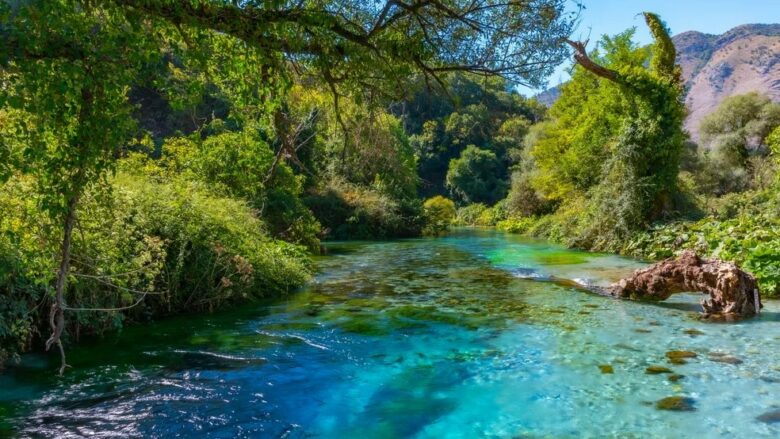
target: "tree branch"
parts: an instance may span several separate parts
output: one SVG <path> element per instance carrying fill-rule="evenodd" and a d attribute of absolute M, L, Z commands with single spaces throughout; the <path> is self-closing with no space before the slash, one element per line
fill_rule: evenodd
<path fill-rule="evenodd" d="M 570 45 L 574 50 L 574 57 L 576 62 L 584 68 L 598 76 L 609 80 L 613 82 L 619 82 L 619 74 L 615 71 L 602 66 L 591 59 L 587 53 L 585 46 L 586 46 L 587 42 L 574 41 L 567 39 L 566 43 Z"/>

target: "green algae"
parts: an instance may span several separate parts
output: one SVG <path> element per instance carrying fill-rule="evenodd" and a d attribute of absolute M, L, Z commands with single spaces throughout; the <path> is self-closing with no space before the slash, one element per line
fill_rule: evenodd
<path fill-rule="evenodd" d="M 681 350 L 672 350 L 665 353 L 668 360 L 673 364 L 677 364 L 679 365 L 687 363 L 686 359 L 696 358 L 697 356 L 696 352 Z"/>
<path fill-rule="evenodd" d="M 675 411 L 696 411 L 695 404 L 696 402 L 693 398 L 681 396 L 670 396 L 662 399 L 656 402 L 655 406 L 658 410 Z"/>
<path fill-rule="evenodd" d="M 645 369 L 645 373 L 654 375 L 657 374 L 670 374 L 674 372 L 670 369 L 662 366 L 649 366 Z"/>

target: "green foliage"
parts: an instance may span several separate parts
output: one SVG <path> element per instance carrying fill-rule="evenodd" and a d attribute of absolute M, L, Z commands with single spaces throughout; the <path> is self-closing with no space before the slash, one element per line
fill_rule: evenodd
<path fill-rule="evenodd" d="M 500 221 L 496 224 L 496 229 L 515 234 L 526 234 L 536 223 L 538 219 L 531 217 L 523 217 L 519 218 L 515 217 L 511 217 Z"/>
<path fill-rule="evenodd" d="M 427 235 L 438 236 L 448 231 L 456 215 L 455 203 L 451 200 L 441 196 L 436 196 L 426 200 L 423 204 L 423 209 L 425 217 L 425 226 L 422 232 Z"/>
<path fill-rule="evenodd" d="M 770 296 L 780 296 L 780 225 L 777 194 L 773 196 L 769 204 L 758 211 L 747 209 L 731 219 L 721 219 L 709 217 L 696 222 L 680 222 L 657 226 L 645 233 L 641 233 L 627 243 L 623 251 L 632 255 L 654 259 L 669 257 L 684 249 L 692 249 L 701 255 L 735 262 L 757 277 L 762 294 Z"/>
<path fill-rule="evenodd" d="M 474 225 L 483 226 L 495 226 L 499 222 L 507 218 L 509 214 L 507 207 L 506 201 L 502 200 L 494 205 L 481 211 Z"/>
<path fill-rule="evenodd" d="M 446 178 L 446 183 L 452 195 L 464 203 L 485 202 L 492 204 L 506 195 L 506 183 L 498 177 L 500 164 L 493 152 L 477 148 L 473 145 L 469 145 L 462 153 L 459 158 L 451 160 Z"/>
<path fill-rule="evenodd" d="M 162 155 L 160 161 L 146 161 L 144 171 L 174 177 L 180 174 L 189 179 L 208 183 L 212 190 L 225 195 L 244 199 L 257 210 L 268 225 L 270 233 L 277 238 L 304 245 L 314 251 L 319 250 L 319 225 L 300 199 L 303 189 L 303 178 L 295 175 L 290 166 L 283 162 L 273 165 L 275 158 L 270 146 L 263 139 L 263 133 L 257 130 L 247 129 L 241 132 L 226 131 L 206 137 L 168 138 L 162 146 Z"/>
<path fill-rule="evenodd" d="M 329 238 L 342 240 L 351 239 L 387 239 L 397 237 L 411 237 L 420 235 L 424 221 L 421 202 L 415 198 L 397 200 L 377 190 L 337 180 L 331 180 L 323 187 L 304 197 L 303 201 L 323 226 L 323 234 Z"/>
<path fill-rule="evenodd" d="M 406 126 L 411 134 L 410 140 L 419 159 L 419 173 L 424 183 L 420 191 L 426 196 L 446 194 L 445 180 L 450 161 L 458 157 L 468 145 L 476 145 L 482 149 L 492 151 L 500 162 L 497 177 L 503 180 L 508 179 L 508 169 L 514 153 L 521 148 L 523 138 L 532 122 L 540 120 L 546 109 L 536 101 L 527 99 L 515 92 L 509 91 L 510 87 L 504 79 L 458 74 L 450 76 L 447 85 L 447 94 L 425 88 L 418 90 L 412 98 L 403 103 L 403 111 Z"/>
<path fill-rule="evenodd" d="M 580 66 L 576 67 L 572 80 L 564 86 L 560 97 L 550 110 L 550 121 L 529 132 L 520 175 L 514 178 L 511 203 L 515 215 L 537 215 L 557 205 L 557 212 L 539 223 L 547 226 L 531 228 L 533 232 L 547 230 L 547 235 L 575 246 L 602 250 L 615 247 L 654 220 L 674 215 L 683 207 L 678 187 L 678 176 L 685 137 L 682 128 L 684 110 L 679 79 L 679 68 L 674 65 L 675 53 L 664 25 L 654 14 L 645 14 L 656 43 L 648 49 L 639 47 L 632 42 L 633 28 L 612 38 L 602 38 L 603 56 L 596 52 L 591 55 L 595 62 L 612 72 L 612 78 L 603 78 Z"/>
<path fill-rule="evenodd" d="M 72 270 L 69 281 L 69 302 L 75 308 L 119 308 L 139 304 L 122 312 L 74 311 L 66 334 L 97 334 L 120 327 L 126 320 L 137 321 L 184 312 L 215 309 L 222 305 L 286 293 L 305 282 L 309 272 L 307 256 L 301 248 L 270 238 L 263 223 L 246 203 L 214 194 L 205 185 L 180 179 L 163 182 L 140 175 L 121 172 L 112 181 L 113 191 L 108 199 L 96 192 L 86 193 L 78 214 L 84 219 L 74 241 Z M 0 263 L 0 343 L 0 351 L 12 354 L 29 350 L 44 336 L 43 330 L 48 327 L 48 308 L 39 305 L 50 292 L 57 255 L 53 250 L 59 238 L 49 219 L 36 205 L 37 186 L 30 178 L 15 177 L 0 188 Z"/>
<path fill-rule="evenodd" d="M 465 225 L 472 226 L 477 225 L 479 219 L 488 208 L 485 204 L 479 203 L 474 203 L 459 208 L 457 209 L 455 223 L 459 225 Z"/>
<path fill-rule="evenodd" d="M 703 148 L 697 157 L 693 157 L 693 166 L 698 172 L 694 173 L 698 189 L 702 195 L 714 196 L 754 189 L 765 189 L 772 178 L 774 168 L 771 161 L 766 158 L 770 151 L 769 143 L 771 131 L 780 125 L 780 105 L 774 103 L 767 97 L 754 92 L 743 95 L 732 96 L 724 100 L 717 109 L 702 120 L 700 127 Z"/>

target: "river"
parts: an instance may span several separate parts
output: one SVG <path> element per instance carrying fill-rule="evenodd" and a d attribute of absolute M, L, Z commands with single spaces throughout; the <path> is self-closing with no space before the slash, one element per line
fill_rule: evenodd
<path fill-rule="evenodd" d="M 210 315 L 186 316 L 126 329 L 121 333 L 69 349 L 70 368 L 62 379 L 53 375 L 56 366 L 46 356 L 30 355 L 0 377 L 0 436 L 63 437 L 222 437 L 319 438 L 626 437 L 780 437 L 780 425 L 772 415 L 759 416 L 780 408 L 780 306 L 770 300 L 760 317 L 729 325 L 700 321 L 696 295 L 678 295 L 659 305 L 609 299 L 549 281 L 550 276 L 605 286 L 644 264 L 617 256 L 582 253 L 497 232 L 465 229 L 443 238 L 380 242 L 328 243 L 329 255 L 316 258 L 317 274 L 310 285 L 286 298 Z M 675 396 L 680 411 L 660 410 L 657 401 Z M 669 358 L 669 351 L 695 352 L 694 358 Z"/>

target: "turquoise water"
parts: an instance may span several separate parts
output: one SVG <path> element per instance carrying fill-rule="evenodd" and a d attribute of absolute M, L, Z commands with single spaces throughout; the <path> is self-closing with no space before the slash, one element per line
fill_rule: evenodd
<path fill-rule="evenodd" d="M 524 437 L 780 437 L 780 426 L 769 413 L 780 408 L 780 305 L 769 301 L 761 317 L 731 325 L 699 321 L 697 295 L 678 295 L 667 303 L 655 305 L 609 299 L 549 281 L 550 277 L 606 285 L 643 264 L 614 256 L 579 253 L 494 232 L 463 230 L 445 238 L 382 243 L 330 243 L 330 255 L 317 259 L 319 274 L 310 286 L 289 298 L 209 316 L 190 316 L 129 329 L 120 335 L 70 349 L 71 369 L 64 378 L 52 377 L 53 364 L 38 356 L 25 357 L 22 366 L 0 376 L 0 434 L 39 437 L 213 437 L 348 438 L 417 437 L 421 438 Z M 667 397 L 681 397 L 689 411 L 659 410 L 656 402 Z M 692 351 L 697 357 L 673 361 L 666 354 L 674 350 Z M 651 365 L 669 369 L 671 373 L 647 374 Z"/>

